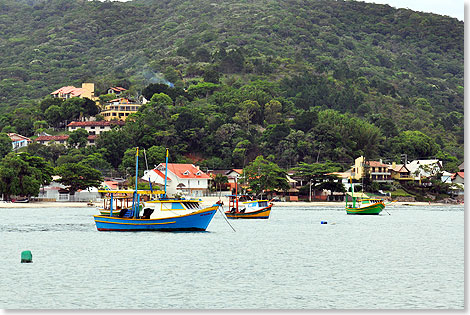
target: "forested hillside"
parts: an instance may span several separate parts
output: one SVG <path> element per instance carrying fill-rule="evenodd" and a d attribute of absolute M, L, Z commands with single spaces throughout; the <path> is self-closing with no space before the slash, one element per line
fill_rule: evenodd
<path fill-rule="evenodd" d="M 3 0 L 0 4 L 0 103 L 1 108 L 0 127 L 5 131 L 16 131 L 31 137 L 42 125 L 34 122 L 51 120 L 39 104 L 50 92 L 64 85 L 80 86 L 82 82 L 94 82 L 99 95 L 115 84 L 129 88 L 129 96 L 137 98 L 141 93 L 150 99 L 154 93 L 167 92 L 151 100 L 125 127 L 111 154 L 112 133 L 98 141 L 98 149 L 106 149 L 105 158 L 115 167 L 121 165 L 125 150 L 137 145 L 145 147 L 169 146 L 177 156 L 196 156 L 204 160 L 199 163 L 211 167 L 242 167 L 259 154 L 272 155 L 280 167 L 289 168 L 301 162 L 334 161 L 347 165 L 360 155 L 399 161 L 402 153 L 412 158 L 439 157 L 453 170 L 463 159 L 464 131 L 464 23 L 453 18 L 355 1 L 311 0 L 296 1 L 256 0 L 234 1 L 184 0 L 113 2 L 75 0 L 25 1 Z M 165 83 L 175 88 L 167 89 L 150 83 Z"/>

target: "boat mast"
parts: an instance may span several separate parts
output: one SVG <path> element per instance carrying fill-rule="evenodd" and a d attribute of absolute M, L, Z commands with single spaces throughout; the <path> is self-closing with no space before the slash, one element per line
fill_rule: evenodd
<path fill-rule="evenodd" d="M 355 208 L 355 200 L 356 202 L 354 195 L 354 187 L 352 181 L 352 177 L 350 177 L 351 186 L 352 194 L 351 193 L 353 204 L 353 208 Z"/>
<path fill-rule="evenodd" d="M 168 165 L 168 161 L 169 151 L 167 147 L 166 149 L 166 156 L 165 173 L 164 189 L 165 195 L 164 193 L 164 198 L 168 197 L 167 196 L 167 177 Z"/>
<path fill-rule="evenodd" d="M 238 185 L 238 181 L 236 176 L 235 175 L 236 190 L 235 194 L 236 204 L 236 212 L 238 212 L 238 190 L 237 192 Z"/>
<path fill-rule="evenodd" d="M 137 146 L 136 151 L 136 171 L 135 184 L 135 188 L 133 202 L 134 217 L 138 219 L 139 203 L 138 197 L 137 193 L 138 177 L 138 161 L 139 149 Z"/>

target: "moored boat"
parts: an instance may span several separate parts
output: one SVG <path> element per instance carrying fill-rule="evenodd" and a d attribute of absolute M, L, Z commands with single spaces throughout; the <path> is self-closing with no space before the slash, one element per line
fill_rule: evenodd
<path fill-rule="evenodd" d="M 346 206 L 346 210 L 347 214 L 370 215 L 378 215 L 385 207 L 383 200 L 379 199 L 368 198 L 362 199 L 356 199 L 355 201 L 353 196 L 353 203 Z"/>
<path fill-rule="evenodd" d="M 112 213 L 113 216 L 119 216 L 122 209 L 129 209 L 130 212 L 133 196 L 134 191 L 130 190 L 99 190 L 98 193 L 104 193 L 105 195 L 103 199 L 103 204 L 101 207 L 97 207 L 101 215 L 108 215 L 108 216 Z"/>
<path fill-rule="evenodd" d="M 348 205 L 348 199 L 346 195 L 346 207 L 345 207 L 347 214 L 362 215 L 378 215 L 385 208 L 385 204 L 383 200 L 378 198 L 370 198 L 366 195 L 364 193 L 354 194 L 354 188 L 351 182 L 352 192 L 347 194 L 352 197 L 352 203 Z"/>
<path fill-rule="evenodd" d="M 271 208 L 274 205 L 267 200 L 258 200 L 251 197 L 247 195 L 229 195 L 229 210 L 225 212 L 226 217 L 232 219 L 268 219 L 270 215 Z"/>
<path fill-rule="evenodd" d="M 130 209 L 125 208 L 120 211 L 120 215 L 116 218 L 113 214 L 112 201 L 111 204 L 110 215 L 95 215 L 94 218 L 97 230 L 102 231 L 205 231 L 214 216 L 220 205 L 218 203 L 206 208 L 201 207 L 202 200 L 190 199 L 191 200 L 182 199 L 168 198 L 166 194 L 166 182 L 165 184 L 165 191 L 159 191 L 137 190 L 133 191 L 132 202 Z M 157 195 L 157 198 L 147 201 L 141 201 L 142 195 Z M 135 187 L 137 187 L 138 151 L 137 147 L 136 160 L 136 182 Z M 143 212 L 141 216 L 140 212 L 143 207 Z M 167 151 L 167 164 L 168 162 L 168 149 Z"/>

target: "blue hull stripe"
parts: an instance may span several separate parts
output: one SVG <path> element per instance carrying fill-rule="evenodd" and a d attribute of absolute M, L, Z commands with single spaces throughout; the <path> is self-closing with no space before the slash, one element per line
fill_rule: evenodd
<path fill-rule="evenodd" d="M 162 219 L 140 219 L 124 218 L 110 217 L 98 215 L 94 215 L 97 230 L 102 231 L 205 231 L 216 212 L 216 208 L 215 210 L 199 211 L 195 213 L 187 215 Z"/>

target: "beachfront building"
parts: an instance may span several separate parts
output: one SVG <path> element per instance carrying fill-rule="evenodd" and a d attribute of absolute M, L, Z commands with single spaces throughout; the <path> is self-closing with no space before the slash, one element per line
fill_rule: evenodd
<path fill-rule="evenodd" d="M 201 197 L 208 192 L 210 176 L 203 172 L 196 166 L 192 164 L 186 164 L 168 163 L 167 181 L 167 195 L 172 196 L 177 195 L 192 197 Z M 163 191 L 165 183 L 165 163 L 158 164 L 158 166 L 151 170 L 146 170 L 143 177 L 141 179 L 146 181 L 150 181 L 153 185 L 158 185 Z"/>
<path fill-rule="evenodd" d="M 419 181 L 423 178 L 427 178 L 432 176 L 443 170 L 442 162 L 436 159 L 430 159 L 428 160 L 414 160 L 406 165 L 407 169 L 410 171 L 410 175 L 415 179 L 413 180 Z"/>
<path fill-rule="evenodd" d="M 372 181 L 381 182 L 392 182 L 391 174 L 389 170 L 389 165 L 382 163 L 382 161 L 366 161 L 365 157 L 361 156 L 355 159 L 355 163 L 353 169 L 353 174 L 354 172 L 353 178 L 357 180 L 361 180 L 367 170 L 368 175 Z"/>

